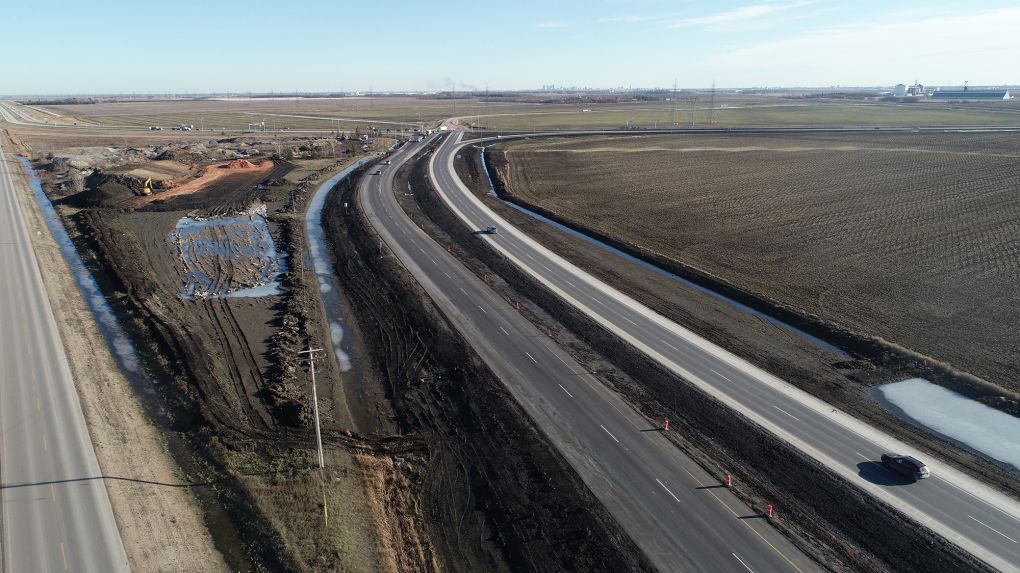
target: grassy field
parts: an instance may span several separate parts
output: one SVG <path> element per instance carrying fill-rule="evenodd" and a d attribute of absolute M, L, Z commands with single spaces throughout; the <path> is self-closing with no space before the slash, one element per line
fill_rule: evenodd
<path fill-rule="evenodd" d="M 699 268 L 748 289 L 867 334 L 876 335 L 947 362 L 996 383 L 1019 390 L 1020 345 L 1015 326 L 1020 323 L 1020 161 L 1020 141 L 1011 133 L 955 133 L 947 134 L 739 135 L 649 136 L 547 140 L 505 144 L 511 193 L 581 224 Z"/>

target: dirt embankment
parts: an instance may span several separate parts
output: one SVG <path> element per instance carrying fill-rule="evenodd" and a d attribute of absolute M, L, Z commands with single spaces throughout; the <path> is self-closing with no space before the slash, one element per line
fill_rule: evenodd
<path fill-rule="evenodd" d="M 511 396 L 435 309 L 411 277 L 390 258 L 378 257 L 378 241 L 357 206 L 351 177 L 334 192 L 340 198 L 329 201 L 325 217 L 337 260 L 337 273 L 344 284 L 359 323 L 374 326 L 366 329 L 373 365 L 382 373 L 402 431 L 419 435 L 426 450 L 418 463 L 405 468 L 425 518 L 423 525 L 443 568 L 454 571 L 559 570 L 621 571 L 650 569 L 642 555 L 514 402 Z"/>
<path fill-rule="evenodd" d="M 196 211 L 205 216 L 216 216 L 244 210 L 271 186 L 282 184 L 282 180 L 293 167 L 292 163 L 279 159 L 266 159 L 254 164 L 246 160 L 235 160 L 204 165 L 185 165 L 170 161 L 151 161 L 105 169 L 94 169 L 86 176 L 73 172 L 66 180 L 58 182 L 62 193 L 61 203 L 78 208 L 115 208 L 124 210 L 175 211 Z M 67 161 L 58 157 L 43 165 L 50 170 L 68 169 Z M 146 179 L 152 177 L 152 195 L 142 195 Z"/>
<path fill-rule="evenodd" d="M 547 317 L 543 327 L 570 349 L 578 359 L 598 370 L 603 379 L 652 418 L 670 418 L 676 444 L 721 480 L 729 472 L 740 485 L 736 490 L 753 507 L 762 508 L 766 502 L 776 504 L 783 516 L 774 523 L 801 547 L 835 570 L 878 571 L 986 570 L 981 564 L 961 554 L 954 546 L 886 506 L 745 419 L 729 413 L 725 407 L 658 366 L 653 361 L 559 299 L 472 235 L 472 231 L 460 222 L 433 191 L 420 164 L 418 173 L 412 176 L 413 196 L 422 213 L 437 223 L 458 255 L 479 274 L 493 273 L 506 281 L 519 299 L 531 301 L 538 309 L 530 314 L 536 320 Z M 474 182 L 481 184 L 476 166 Z"/>
<path fill-rule="evenodd" d="M 199 177 L 148 196 L 134 197 L 124 205 L 127 209 L 172 210 L 201 210 L 205 216 L 214 216 L 242 210 L 273 182 L 279 182 L 293 166 L 289 163 L 278 159 L 270 160 L 266 159 L 257 164 L 241 160 L 207 166 Z"/>

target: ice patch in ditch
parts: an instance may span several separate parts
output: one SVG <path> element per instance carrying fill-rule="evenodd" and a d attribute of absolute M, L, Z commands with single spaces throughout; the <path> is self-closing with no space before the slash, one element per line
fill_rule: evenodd
<path fill-rule="evenodd" d="M 180 292 L 181 298 L 190 299 L 237 297 L 260 297 L 280 294 L 279 276 L 285 271 L 284 254 L 278 252 L 265 219 L 265 206 L 251 211 L 231 216 L 205 219 L 185 217 L 180 219 L 168 240 L 174 245 L 184 270 Z"/>
<path fill-rule="evenodd" d="M 322 298 L 323 306 L 329 325 L 331 344 L 339 366 L 342 372 L 348 372 L 352 367 L 351 358 L 344 349 L 344 330 L 345 318 L 340 310 L 341 292 L 335 283 L 336 278 L 333 272 L 333 260 L 325 240 L 322 224 L 322 216 L 326 199 L 331 189 L 342 179 L 369 160 L 369 158 L 363 158 L 319 185 L 309 201 L 305 217 L 306 236 L 308 240 L 307 254 L 310 258 Z"/>
<path fill-rule="evenodd" d="M 991 458 L 1020 470 L 1020 419 L 965 397 L 957 393 L 920 378 L 915 378 L 884 385 L 877 388 L 883 398 L 913 421 Z"/>

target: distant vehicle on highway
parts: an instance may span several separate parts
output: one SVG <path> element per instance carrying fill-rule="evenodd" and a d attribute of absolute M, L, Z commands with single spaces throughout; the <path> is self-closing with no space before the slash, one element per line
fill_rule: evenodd
<path fill-rule="evenodd" d="M 884 453 L 881 458 L 882 464 L 888 468 L 906 477 L 916 480 L 927 479 L 930 475 L 930 471 L 924 463 L 908 455 L 902 455 L 890 453 Z"/>
<path fill-rule="evenodd" d="M 391 160 L 387 160 L 382 164 L 387 165 L 391 165 Z"/>
<path fill-rule="evenodd" d="M 484 234 L 496 234 L 497 230 L 496 226 L 492 225 L 488 225 L 484 230 Z"/>
<path fill-rule="evenodd" d="M 381 175 L 381 170 L 377 170 L 372 174 L 375 175 Z"/>

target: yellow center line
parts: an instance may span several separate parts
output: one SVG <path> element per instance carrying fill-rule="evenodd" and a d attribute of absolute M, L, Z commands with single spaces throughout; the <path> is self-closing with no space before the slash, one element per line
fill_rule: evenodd
<path fill-rule="evenodd" d="M 66 571 L 68 571 L 68 564 L 65 551 L 64 544 L 63 542 L 60 542 L 60 550 L 63 562 L 65 572 Z"/>
<path fill-rule="evenodd" d="M 718 496 L 713 492 L 709 490 L 709 494 L 714 498 L 742 524 L 747 527 L 758 537 L 777 553 L 781 557 L 795 569 L 799 573 L 804 572 L 781 551 L 777 548 L 762 535 L 745 520 L 739 519 L 739 515 L 731 508 Z M 689 470 L 681 466 L 684 471 L 701 487 L 704 487 L 701 481 L 696 478 Z"/>
<path fill-rule="evenodd" d="M 737 517 L 739 522 L 745 526 L 770 547 L 799 573 L 804 573 L 801 569 L 746 521 L 739 519 L 739 515 L 731 508 L 719 497 L 713 492 L 709 491 L 710 495 L 735 517 Z M 596 382 L 592 376 L 586 372 L 583 374 L 575 373 L 568 363 L 564 360 L 556 353 L 551 353 L 573 374 L 578 375 L 595 389 L 593 385 Z M 607 402 L 630 423 L 637 429 L 642 429 L 632 423 L 628 416 L 627 416 L 611 401 Z M 682 466 L 680 467 L 701 487 L 703 487 L 703 483 L 689 471 Z M 586 380 L 592 377 L 592 381 Z"/>

